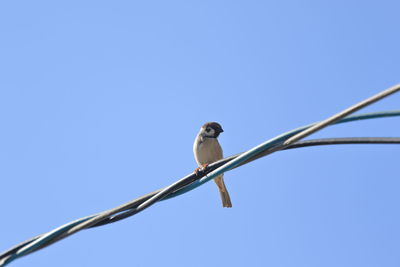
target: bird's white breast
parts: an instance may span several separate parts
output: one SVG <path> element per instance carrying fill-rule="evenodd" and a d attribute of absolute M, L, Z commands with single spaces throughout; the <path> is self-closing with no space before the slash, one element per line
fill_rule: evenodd
<path fill-rule="evenodd" d="M 201 142 L 201 138 L 202 137 L 198 136 L 195 141 L 193 148 L 196 161 L 197 162 L 199 166 L 203 164 L 208 164 L 216 161 L 220 159 L 222 159 L 223 155 L 221 146 L 216 138 L 204 138 L 203 142 Z"/>

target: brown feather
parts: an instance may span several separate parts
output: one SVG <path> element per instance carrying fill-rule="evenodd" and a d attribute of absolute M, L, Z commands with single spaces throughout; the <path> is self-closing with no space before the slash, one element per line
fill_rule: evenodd
<path fill-rule="evenodd" d="M 193 149 L 196 161 L 200 167 L 205 164 L 209 164 L 219 160 L 223 158 L 223 152 L 217 138 L 205 138 L 201 136 L 201 131 L 205 129 L 204 127 L 211 127 L 210 125 L 214 123 L 206 123 L 202 128 L 200 132 L 197 136 L 194 144 Z M 214 179 L 215 182 L 219 190 L 223 207 L 232 207 L 231 200 L 223 179 L 223 174 Z M 221 126 L 218 124 L 221 132 L 222 130 Z M 218 130 L 214 130 L 219 133 Z M 212 125 L 216 127 L 218 126 Z"/>

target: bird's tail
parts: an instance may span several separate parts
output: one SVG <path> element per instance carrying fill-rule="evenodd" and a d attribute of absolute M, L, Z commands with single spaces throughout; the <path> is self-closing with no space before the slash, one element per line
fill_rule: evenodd
<path fill-rule="evenodd" d="M 214 180 L 218 187 L 220 194 L 220 195 L 222 202 L 223 207 L 232 207 L 232 205 L 231 200 L 223 179 L 223 175 L 216 177 Z"/>

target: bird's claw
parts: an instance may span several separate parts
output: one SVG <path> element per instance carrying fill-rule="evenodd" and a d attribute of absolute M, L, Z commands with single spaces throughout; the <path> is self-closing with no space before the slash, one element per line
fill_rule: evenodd
<path fill-rule="evenodd" d="M 200 171 L 202 172 L 205 171 L 209 164 L 208 163 L 206 164 L 202 164 L 201 167 L 196 168 L 194 171 L 197 176 Z"/>

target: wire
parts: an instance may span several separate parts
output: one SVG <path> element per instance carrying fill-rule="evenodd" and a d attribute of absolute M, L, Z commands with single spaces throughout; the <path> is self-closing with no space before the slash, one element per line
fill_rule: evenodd
<path fill-rule="evenodd" d="M 285 148 L 285 150 L 290 149 L 306 147 L 318 146 L 327 145 L 352 144 L 400 144 L 400 138 L 396 137 L 359 137 L 359 138 L 356 137 L 352 138 L 333 138 L 317 139 L 311 140 L 299 141 Z"/>
<path fill-rule="evenodd" d="M 270 154 L 277 151 L 282 149 L 288 145 L 305 137 L 312 133 L 322 129 L 334 123 L 356 111 L 363 107 L 365 107 L 389 95 L 400 91 L 400 84 L 398 84 L 371 97 L 352 106 L 322 121 L 309 126 L 300 130 L 295 130 L 291 133 L 284 134 L 285 136 L 284 140 L 280 141 L 280 144 L 273 147 L 271 144 L 274 143 L 278 143 L 282 138 L 282 136 L 279 136 L 255 147 L 247 151 L 241 155 L 225 165 L 218 168 L 210 173 L 205 177 L 204 177 L 199 181 L 208 181 L 220 175 L 238 165 L 254 157 L 263 152 Z"/>
<path fill-rule="evenodd" d="M 193 173 L 188 175 L 171 185 L 165 188 L 146 195 L 138 199 L 131 201 L 113 209 L 103 212 L 82 218 L 57 228 L 49 232 L 26 241 L 16 246 L 0 255 L 0 266 L 4 266 L 13 260 L 17 258 L 45 247 L 53 243 L 77 232 L 83 229 L 100 225 L 107 220 L 111 221 L 113 216 L 130 209 L 131 216 L 149 207 L 158 201 L 176 196 L 189 191 L 225 172 L 261 157 L 283 149 L 289 146 L 291 142 L 285 142 L 288 138 L 293 137 L 294 142 L 304 137 L 333 123 L 340 123 L 358 120 L 394 116 L 400 116 L 400 111 L 392 111 L 364 114 L 342 118 L 345 116 L 384 97 L 400 90 L 400 84 L 355 105 L 321 122 L 302 127 L 285 133 L 267 141 L 233 158 L 219 166 L 215 163 L 206 170 L 202 171 L 197 175 Z M 303 132 L 308 129 L 313 129 L 312 133 L 302 134 L 298 134 Z"/>
<path fill-rule="evenodd" d="M 177 182 L 163 189 L 142 203 L 135 207 L 137 209 L 132 213 L 137 213 L 147 208 L 166 197 L 168 194 L 168 198 L 176 196 L 187 192 L 214 178 L 224 172 L 236 167 L 232 162 L 243 160 L 249 160 L 253 157 L 255 157 L 262 152 L 268 152 L 263 155 L 269 154 L 268 149 L 276 147 L 278 141 L 282 142 L 287 138 L 312 126 L 314 124 L 302 127 L 289 132 L 272 139 L 262 144 L 259 150 L 259 146 L 241 154 L 241 155 L 208 173 L 200 173 L 200 176 L 204 176 L 200 180 L 196 181 L 197 176 L 193 173 L 181 179 Z M 110 210 L 104 213 L 90 219 L 78 225 L 67 231 L 68 235 L 93 225 L 110 216 L 110 213 L 118 213 L 122 211 L 121 206 L 113 210 Z M 370 113 L 348 117 L 346 121 L 342 122 L 347 122 L 364 119 L 376 118 L 384 116 L 399 115 L 398 111 L 392 111 L 394 112 L 376 113 Z M 250 152 L 254 151 L 255 152 L 248 157 L 243 157 L 243 155 L 248 156 L 245 154 Z M 180 185 L 188 185 L 181 189 Z M 229 169 L 225 166 L 234 166 Z M 222 168 L 226 168 L 221 173 Z M 247 164 L 250 161 L 246 161 Z"/>
<path fill-rule="evenodd" d="M 400 144 L 400 138 L 391 137 L 365 137 L 363 138 L 330 138 L 311 140 L 297 142 L 285 148 L 285 150 L 295 148 L 316 146 L 325 145 L 352 144 Z M 126 210 L 123 212 L 113 216 L 111 216 L 100 222 L 96 224 L 91 226 L 91 228 L 100 226 L 118 221 L 124 219 L 133 215 L 137 213 L 136 210 L 131 208 Z M 10 249 L 5 253 L 3 253 L 2 258 L 6 259 L 5 255 L 6 253 L 10 254 L 14 253 L 24 246 L 34 241 L 40 237 L 39 235 L 24 242 Z M 224 164 L 239 156 L 241 153 L 237 154 L 221 160 L 210 165 L 209 166 L 206 173 L 211 171 L 219 166 Z M 129 202 L 131 204 L 138 203 L 142 203 L 151 196 L 156 194 L 159 190 L 152 193 L 150 193 L 133 201 Z M 69 224 L 71 227 L 82 221 L 93 216 L 89 216 L 84 218 L 80 219 Z M 51 242 L 45 246 L 52 244 L 54 242 Z M 252 161 L 257 159 L 260 157 L 252 159 Z M 62 227 L 56 228 L 58 229 Z M 40 247 L 42 248 L 46 246 Z"/>
<path fill-rule="evenodd" d="M 0 255 L 0 267 L 19 257 L 43 248 L 72 234 L 65 232 L 76 226 L 93 218 L 99 218 L 98 222 L 87 227 L 87 228 L 96 227 L 115 222 L 127 218 L 139 212 L 135 208 L 161 191 L 160 189 L 131 201 L 109 211 L 85 217 L 64 225 L 52 231 L 42 235 L 37 236 L 21 243 L 5 252 Z M 369 138 L 337 138 L 310 140 L 298 142 L 285 148 L 286 149 L 291 149 L 295 148 L 321 145 L 346 144 L 400 144 L 400 138 L 387 138 L 383 137 L 379 138 L 367 137 Z M 198 176 L 193 173 L 188 175 L 181 179 L 179 184 L 175 184 L 176 188 L 172 188 L 173 193 L 163 198 L 166 199 L 182 194 L 187 186 L 192 184 L 201 177 L 236 158 L 242 154 L 241 153 L 221 160 L 217 162 L 210 164 L 206 170 L 201 170 Z M 336 123 L 349 122 L 359 120 L 396 116 L 400 116 L 400 110 L 398 111 L 391 111 L 363 114 L 343 119 Z M 262 157 L 267 153 L 262 153 L 247 161 L 247 163 Z M 20 250 L 25 247 L 33 247 L 29 250 Z M 111 214 L 110 216 L 100 220 L 104 215 Z M 308 126 L 304 126 L 294 131 L 299 130 Z M 202 184 L 199 183 L 196 187 Z"/>
<path fill-rule="evenodd" d="M 309 147 L 327 145 L 353 144 L 400 144 L 400 137 L 355 137 L 353 138 L 331 138 L 308 140 L 304 141 L 300 141 L 288 146 L 283 150 L 287 150 L 297 148 Z M 136 214 L 136 210 L 130 209 L 122 213 L 109 217 L 105 220 L 101 221 L 96 224 L 91 226 L 91 228 L 100 226 L 118 221 L 126 218 Z M 241 153 L 234 155 L 216 162 L 212 165 L 208 166 L 207 173 L 213 170 L 227 162 L 228 162 L 242 154 L 243 153 Z M 251 159 L 253 161 L 261 157 Z M 169 198 L 164 198 L 165 200 Z M 156 194 L 154 191 L 154 195 Z"/>
<path fill-rule="evenodd" d="M 327 126 L 355 112 L 360 109 L 380 100 L 390 95 L 400 91 L 400 84 L 398 84 L 381 92 L 350 107 L 328 118 L 291 137 L 286 140 L 283 144 L 285 146 L 289 145 L 299 140 L 304 138 L 317 131 L 322 129 Z"/>

